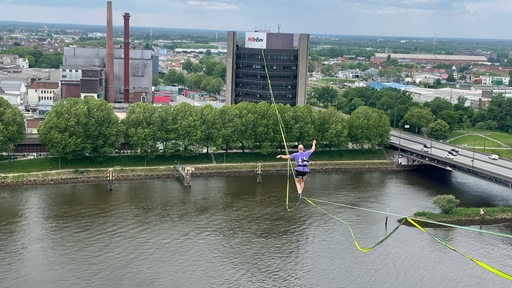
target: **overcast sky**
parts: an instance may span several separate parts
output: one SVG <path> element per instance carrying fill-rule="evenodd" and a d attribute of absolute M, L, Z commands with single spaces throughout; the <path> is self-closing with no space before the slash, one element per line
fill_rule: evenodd
<path fill-rule="evenodd" d="M 261 29 L 276 32 L 279 24 L 281 32 L 323 34 L 395 36 L 443 37 L 498 39 L 512 39 L 512 0 L 506 0 L 308 0 L 125 0 L 113 0 L 114 25 L 123 26 L 122 14 L 126 12 L 131 14 L 131 25 L 135 26 L 246 31 Z M 0 0 L 0 20 L 52 23 L 70 23 L 104 25 L 106 21 L 106 1 L 100 0 Z"/>

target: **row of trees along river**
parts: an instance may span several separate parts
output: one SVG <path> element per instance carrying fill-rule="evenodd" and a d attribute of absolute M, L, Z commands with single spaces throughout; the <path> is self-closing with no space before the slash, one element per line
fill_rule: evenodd
<path fill-rule="evenodd" d="M 364 106 L 354 111 L 349 118 L 335 109 L 315 110 L 310 106 L 298 106 L 294 107 L 278 104 L 274 106 L 264 102 L 257 104 L 244 103 L 218 108 L 209 105 L 198 107 L 183 103 L 173 106 L 155 106 L 145 103 L 136 103 L 127 110 L 126 118 L 119 121 L 108 103 L 92 99 L 68 99 L 58 102 L 48 114 L 39 129 L 39 138 L 52 153 L 70 158 L 81 157 L 85 155 L 99 157 L 112 154 L 123 144 L 143 155 L 153 156 L 159 153 L 169 154 L 178 151 L 185 153 L 197 153 L 223 147 L 227 150 L 238 149 L 245 151 L 257 149 L 264 153 L 274 153 L 282 146 L 283 140 L 277 115 L 281 117 L 284 128 L 286 141 L 306 143 L 319 138 L 319 146 L 326 148 L 343 148 L 351 145 L 373 148 L 384 145 L 389 141 L 390 121 L 383 111 Z"/>
<path fill-rule="evenodd" d="M 39 139 L 52 153 L 70 158 L 85 156 L 102 156 L 112 154 L 124 144 L 130 149 L 147 156 L 173 153 L 177 150 L 187 153 L 194 153 L 212 148 L 251 150 L 257 149 L 264 153 L 273 153 L 283 144 L 277 114 L 282 117 L 286 141 L 307 143 L 313 139 L 318 139 L 320 148 L 344 148 L 350 144 L 356 147 L 378 147 L 388 142 L 390 126 L 399 127 L 410 126 L 410 131 L 440 140 L 447 139 L 452 130 L 474 127 L 481 129 L 493 129 L 512 133 L 512 101 L 499 94 L 492 97 L 486 108 L 474 109 L 464 105 L 465 99 L 460 97 L 456 105 L 440 98 L 424 104 L 413 102 L 409 93 L 395 89 L 351 88 L 339 93 L 335 89 L 325 86 L 316 89 L 309 101 L 328 109 L 316 111 L 310 106 L 293 107 L 281 105 L 274 107 L 265 102 L 257 104 L 243 103 L 218 109 L 211 106 L 195 107 L 185 103 L 175 106 L 155 106 L 139 103 L 133 105 L 128 109 L 126 118 L 120 121 L 108 103 L 91 99 L 68 99 L 59 101 L 47 115 L 39 130 Z M 1 117 L 0 152 L 10 152 L 24 137 L 23 116 L 19 110 L 11 107 L 5 100 L 0 99 Z"/>

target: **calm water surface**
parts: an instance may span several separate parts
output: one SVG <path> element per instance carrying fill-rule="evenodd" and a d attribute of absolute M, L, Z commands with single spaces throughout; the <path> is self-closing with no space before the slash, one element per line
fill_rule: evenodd
<path fill-rule="evenodd" d="M 32 187 L 4 188 L 0 189 L 0 287 L 511 287 L 511 282 L 479 267 L 471 261 L 439 244 L 418 229 L 403 226 L 384 243 L 368 253 L 361 253 L 355 247 L 347 227 L 303 201 L 291 211 L 285 210 L 286 176 L 281 175 L 264 176 L 262 184 L 256 184 L 256 177 L 209 177 L 192 179 L 192 187 L 185 188 L 176 180 L 164 180 L 116 183 L 111 193 L 106 184 L 84 184 Z M 435 170 L 394 172 L 386 171 L 331 174 L 310 173 L 305 191 L 308 197 L 403 215 L 410 215 L 419 210 L 437 211 L 431 200 L 438 194 L 453 193 L 466 206 L 512 205 L 512 190 L 456 173 L 448 174 Z M 460 251 L 508 273 L 512 273 L 512 239 L 452 228 L 427 229 Z M 322 208 L 350 223 L 360 245 L 367 248 L 384 237 L 396 224 L 396 218 L 390 217 L 387 231 L 384 226 L 385 215 L 320 203 Z M 491 225 L 483 229 L 512 234 L 512 225 Z M 295 206 L 296 197 L 293 192 L 290 198 Z"/>

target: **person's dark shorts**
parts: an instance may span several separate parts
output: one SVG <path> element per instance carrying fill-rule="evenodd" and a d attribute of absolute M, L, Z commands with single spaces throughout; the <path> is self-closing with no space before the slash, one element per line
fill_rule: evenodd
<path fill-rule="evenodd" d="M 295 170 L 295 178 L 304 178 L 308 173 L 307 171 L 303 171 Z"/>

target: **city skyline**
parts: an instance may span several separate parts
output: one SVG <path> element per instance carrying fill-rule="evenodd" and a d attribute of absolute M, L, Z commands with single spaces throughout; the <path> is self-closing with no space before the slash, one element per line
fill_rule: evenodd
<path fill-rule="evenodd" d="M 121 27 L 123 23 L 122 13 L 131 13 L 131 25 L 141 27 L 247 31 L 258 30 L 278 31 L 293 33 L 389 36 L 492 39 L 512 39 L 512 24 L 505 20 L 512 12 L 512 1 L 504 0 L 456 0 L 448 2 L 441 0 L 370 0 L 356 1 L 338 0 L 296 1 L 262 0 L 258 1 L 236 0 L 178 0 L 174 1 L 136 0 L 113 0 L 113 24 Z M 0 6 L 5 13 L 0 20 L 47 23 L 105 25 L 106 21 L 106 0 L 76 1 L 50 0 L 46 1 L 34 0 L 0 0 Z"/>

